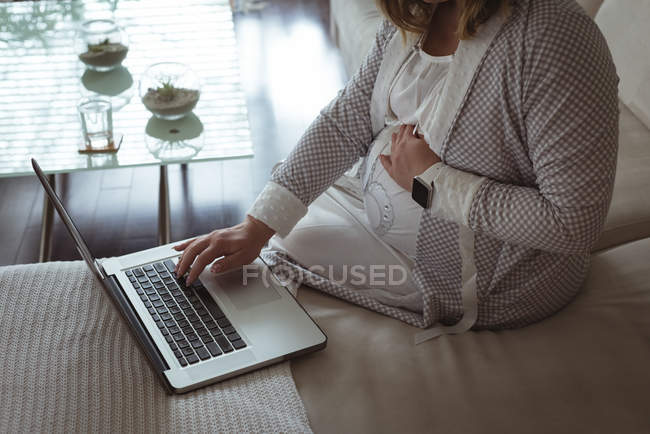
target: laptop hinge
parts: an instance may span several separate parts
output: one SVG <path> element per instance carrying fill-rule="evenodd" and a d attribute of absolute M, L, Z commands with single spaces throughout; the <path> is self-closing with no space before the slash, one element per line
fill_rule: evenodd
<path fill-rule="evenodd" d="M 98 274 L 101 278 L 102 280 L 107 278 L 107 276 L 105 272 L 104 271 L 102 264 L 96 259 L 94 259 L 93 262 L 96 270 Z"/>

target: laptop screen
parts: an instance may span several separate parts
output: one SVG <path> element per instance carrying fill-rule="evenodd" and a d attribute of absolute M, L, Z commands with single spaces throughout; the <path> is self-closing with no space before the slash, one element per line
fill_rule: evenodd
<path fill-rule="evenodd" d="M 78 251 L 91 270 L 101 282 L 106 277 L 103 271 L 98 265 L 94 257 L 90 251 L 86 243 L 67 212 L 58 196 L 52 187 L 35 159 L 31 159 L 33 168 L 47 195 L 73 239 Z"/>

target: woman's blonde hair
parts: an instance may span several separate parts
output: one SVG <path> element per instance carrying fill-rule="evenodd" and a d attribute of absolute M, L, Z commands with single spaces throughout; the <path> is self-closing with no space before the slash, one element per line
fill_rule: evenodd
<path fill-rule="evenodd" d="M 435 9 L 434 5 L 421 0 L 376 0 L 378 5 L 388 19 L 403 32 L 424 33 L 427 29 L 433 13 Z M 458 0 L 461 4 L 461 11 L 458 29 L 458 35 L 460 39 L 469 39 L 475 35 L 479 26 L 485 22 L 493 15 L 502 9 L 507 10 L 510 0 Z"/>

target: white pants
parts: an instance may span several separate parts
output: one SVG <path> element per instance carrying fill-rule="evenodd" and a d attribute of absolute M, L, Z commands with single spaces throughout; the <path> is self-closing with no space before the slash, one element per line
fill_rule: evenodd
<path fill-rule="evenodd" d="M 270 240 L 269 249 L 282 250 L 307 269 L 338 284 L 360 291 L 384 304 L 408 309 L 415 312 L 422 312 L 422 302 L 421 295 L 413 281 L 411 271 L 413 267 L 412 260 L 380 239 L 370 228 L 360 195 L 361 190 L 357 179 L 344 176 L 340 181 L 321 195 L 309 206 L 308 213 L 284 239 L 275 236 Z"/>

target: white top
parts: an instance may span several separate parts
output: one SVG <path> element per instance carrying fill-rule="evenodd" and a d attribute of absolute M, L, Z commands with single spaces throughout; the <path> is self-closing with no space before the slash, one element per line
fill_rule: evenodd
<path fill-rule="evenodd" d="M 425 107 L 431 107 L 435 110 L 441 93 L 445 84 L 450 64 L 453 59 L 454 55 L 442 56 L 433 56 L 428 54 L 422 49 L 420 40 L 397 74 L 389 92 L 389 107 L 388 114 L 390 123 L 408 124 L 419 125 L 422 111 Z M 427 98 L 427 104 L 423 104 Z"/>
<path fill-rule="evenodd" d="M 388 125 L 376 138 L 373 144 L 363 173 L 364 201 L 368 223 L 378 236 L 414 260 L 416 251 L 416 241 L 420 218 L 423 210 L 411 197 L 411 193 L 405 190 L 392 179 L 378 160 L 379 153 L 390 155 L 391 134 L 403 124 L 419 125 L 423 108 L 436 110 L 439 98 L 445 83 L 450 64 L 454 55 L 438 57 L 424 53 L 419 41 L 396 76 L 389 91 L 389 107 L 386 121 Z"/>

